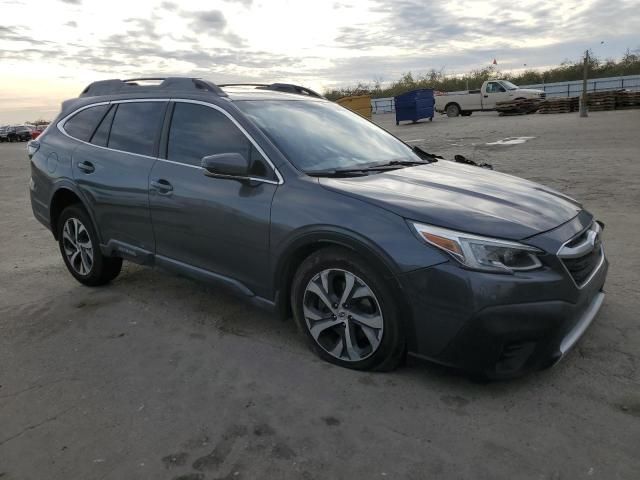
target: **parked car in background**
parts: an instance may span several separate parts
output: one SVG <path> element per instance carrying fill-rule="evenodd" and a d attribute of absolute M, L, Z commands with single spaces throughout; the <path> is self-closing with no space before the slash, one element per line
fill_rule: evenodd
<path fill-rule="evenodd" d="M 438 158 L 405 143 L 363 117 L 324 99 L 251 86 L 222 87 L 200 79 L 168 78 L 154 86 L 140 86 L 132 81 L 108 80 L 91 83 L 78 98 L 66 101 L 53 125 L 27 147 L 31 165 L 30 193 L 34 216 L 52 232 L 69 273 L 80 283 L 91 286 L 105 285 L 119 275 L 123 259 L 223 285 L 255 303 L 294 318 L 313 350 L 322 358 L 337 365 L 362 370 L 391 370 L 408 354 L 494 377 L 509 377 L 553 365 L 573 347 L 601 309 L 608 265 L 601 238 L 602 224 L 577 201 L 550 188 L 523 179 Z"/>
<path fill-rule="evenodd" d="M 32 129 L 31 134 L 31 139 L 35 139 L 46 129 L 48 125 L 39 125 Z"/>
<path fill-rule="evenodd" d="M 0 126 L 0 142 L 3 142 L 8 141 L 7 133 L 9 128 L 9 126 Z"/>
<path fill-rule="evenodd" d="M 545 99 L 546 95 L 542 90 L 530 89 L 524 89 L 506 80 L 492 80 L 485 81 L 480 90 L 474 90 L 440 93 L 436 93 L 436 112 L 445 113 L 450 117 L 455 117 L 459 115 L 466 116 L 470 115 L 475 111 L 491 111 L 495 110 L 497 102 L 521 99 Z"/>
<path fill-rule="evenodd" d="M 13 142 L 17 142 L 28 141 L 32 139 L 31 134 L 31 129 L 25 125 L 9 126 L 6 132 L 6 141 Z"/>

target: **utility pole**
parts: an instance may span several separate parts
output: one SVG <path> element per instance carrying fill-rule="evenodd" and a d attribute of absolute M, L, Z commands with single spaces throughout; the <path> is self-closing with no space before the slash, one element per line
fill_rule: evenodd
<path fill-rule="evenodd" d="M 588 117 L 587 98 L 587 82 L 588 72 L 589 52 L 588 48 L 585 53 L 584 61 L 583 74 L 583 88 L 581 100 L 580 105 L 580 117 Z"/>

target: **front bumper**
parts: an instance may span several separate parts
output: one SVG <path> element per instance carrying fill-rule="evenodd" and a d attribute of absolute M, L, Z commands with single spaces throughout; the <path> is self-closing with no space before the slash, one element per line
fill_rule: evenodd
<path fill-rule="evenodd" d="M 550 268 L 526 275 L 502 275 L 467 271 L 450 262 L 402 276 L 401 283 L 405 292 L 411 319 L 408 348 L 411 355 L 487 376 L 491 378 L 507 378 L 516 377 L 530 371 L 548 367 L 558 362 L 575 344 L 595 318 L 602 305 L 604 297 L 603 289 L 609 264 L 605 258 L 587 285 L 580 289 L 563 273 Z"/>

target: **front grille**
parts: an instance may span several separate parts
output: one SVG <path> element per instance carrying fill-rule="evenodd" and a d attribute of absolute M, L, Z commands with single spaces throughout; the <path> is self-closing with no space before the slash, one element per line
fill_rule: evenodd
<path fill-rule="evenodd" d="M 602 229 L 598 222 L 593 222 L 590 227 L 568 241 L 562 246 L 558 252 L 558 256 L 568 272 L 576 283 L 580 288 L 588 282 L 595 269 L 602 263 L 604 253 L 602 246 L 600 234 Z"/>
<path fill-rule="evenodd" d="M 572 248 L 584 242 L 588 237 L 588 235 L 591 230 L 592 229 L 587 229 L 582 233 L 578 235 L 565 244 L 566 245 L 563 246 Z"/>
<path fill-rule="evenodd" d="M 589 277 L 594 270 L 599 264 L 603 254 L 601 246 L 598 248 L 594 248 L 592 251 L 581 257 L 575 258 L 566 258 L 562 259 L 565 266 L 577 284 L 582 285 Z"/>

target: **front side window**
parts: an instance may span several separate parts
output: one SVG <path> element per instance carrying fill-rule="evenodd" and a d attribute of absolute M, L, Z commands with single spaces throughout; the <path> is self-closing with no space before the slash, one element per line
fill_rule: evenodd
<path fill-rule="evenodd" d="M 90 139 L 95 129 L 105 113 L 108 109 L 108 105 L 96 105 L 80 111 L 64 123 L 64 129 L 66 133 L 75 138 L 86 142 Z"/>
<path fill-rule="evenodd" d="M 196 166 L 200 166 L 203 157 L 222 153 L 238 153 L 250 160 L 250 176 L 273 178 L 273 171 L 267 167 L 265 160 L 248 138 L 232 121 L 219 111 L 203 105 L 177 102 L 172 117 L 167 146 L 167 159 L 173 161 Z"/>
<path fill-rule="evenodd" d="M 330 102 L 302 100 L 249 100 L 234 102 L 266 135 L 295 167 L 306 172 L 325 170 L 357 168 L 394 161 L 421 161 L 408 146 L 381 128 L 345 108 Z"/>
<path fill-rule="evenodd" d="M 108 140 L 108 147 L 114 149 L 137 154 L 152 156 L 163 118 L 166 106 L 166 102 L 144 102 L 119 103 L 117 107 Z"/>
<path fill-rule="evenodd" d="M 494 82 L 491 82 L 487 84 L 487 93 L 497 93 L 499 92 L 499 88 L 498 84 Z"/>

